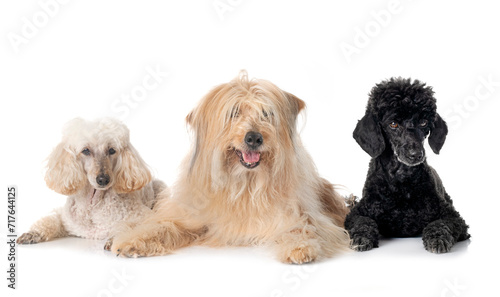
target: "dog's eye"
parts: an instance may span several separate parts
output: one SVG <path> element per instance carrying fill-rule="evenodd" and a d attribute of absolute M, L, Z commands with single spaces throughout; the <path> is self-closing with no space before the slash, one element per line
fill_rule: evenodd
<path fill-rule="evenodd" d="M 88 148 L 84 148 L 86 149 L 83 149 L 81 153 L 82 153 L 87 156 L 91 155 L 90 154 L 90 150 Z"/>
<path fill-rule="evenodd" d="M 268 112 L 264 110 L 263 109 L 262 113 L 264 117 L 265 118 L 272 117 L 274 114 L 272 112 Z"/>
<path fill-rule="evenodd" d="M 395 129 L 399 127 L 399 124 L 396 122 L 394 121 L 389 124 L 390 128 Z"/>
<path fill-rule="evenodd" d="M 424 119 L 424 120 L 421 121 L 419 125 L 421 126 L 419 127 L 426 127 L 428 125 L 428 121 Z"/>
<path fill-rule="evenodd" d="M 108 152 L 110 156 L 111 155 L 112 155 L 116 153 L 116 150 L 112 148 L 110 148 Z"/>
<path fill-rule="evenodd" d="M 231 114 L 231 118 L 235 118 L 239 117 L 239 110 L 240 109 L 236 108 L 232 110 Z"/>

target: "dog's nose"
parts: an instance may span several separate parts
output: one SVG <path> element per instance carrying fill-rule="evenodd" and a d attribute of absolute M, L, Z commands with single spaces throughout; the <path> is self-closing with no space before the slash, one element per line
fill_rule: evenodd
<path fill-rule="evenodd" d="M 419 150 L 410 150 L 408 156 L 408 158 L 412 161 L 418 161 L 418 162 L 422 161 L 424 155 L 423 151 Z"/>
<path fill-rule="evenodd" d="M 248 132 L 245 137 L 245 143 L 250 147 L 254 149 L 257 148 L 263 144 L 263 137 L 261 133 L 255 132 Z"/>
<path fill-rule="evenodd" d="M 105 186 L 110 183 L 110 179 L 109 175 L 105 174 L 101 174 L 97 176 L 96 179 L 97 184 L 101 186 Z"/>

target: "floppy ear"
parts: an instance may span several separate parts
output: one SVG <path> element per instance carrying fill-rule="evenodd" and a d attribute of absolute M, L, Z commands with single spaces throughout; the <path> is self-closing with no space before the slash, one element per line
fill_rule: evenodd
<path fill-rule="evenodd" d="M 301 110 L 303 110 L 306 106 L 305 102 L 294 95 L 285 91 L 283 91 L 284 93 L 289 99 L 292 103 L 293 108 L 294 106 L 294 111 L 297 116 L 299 114 Z"/>
<path fill-rule="evenodd" d="M 373 158 L 377 157 L 384 151 L 385 147 L 385 143 L 384 138 L 382 134 L 381 129 L 372 114 L 367 113 L 362 119 L 358 121 L 357 125 L 353 133 L 353 137 L 365 152 L 366 152 Z"/>
<path fill-rule="evenodd" d="M 71 195 L 77 192 L 81 187 L 85 185 L 86 177 L 81 163 L 76 160 L 76 155 L 68 151 L 68 150 L 62 141 L 52 152 L 48 158 L 47 169 L 45 176 L 46 183 L 49 188 L 61 194 L 67 195 Z"/>
<path fill-rule="evenodd" d="M 120 153 L 120 158 L 117 163 L 116 182 L 114 188 L 117 193 L 126 193 L 135 191 L 141 189 L 152 180 L 150 171 L 145 163 L 131 144 L 128 144 L 128 147 L 124 148 Z"/>
<path fill-rule="evenodd" d="M 439 153 L 441 149 L 444 144 L 448 131 L 447 125 L 445 121 L 443 120 L 439 114 L 436 114 L 436 119 L 434 123 L 434 127 L 431 131 L 428 141 L 431 148 L 435 154 L 439 154 Z"/>

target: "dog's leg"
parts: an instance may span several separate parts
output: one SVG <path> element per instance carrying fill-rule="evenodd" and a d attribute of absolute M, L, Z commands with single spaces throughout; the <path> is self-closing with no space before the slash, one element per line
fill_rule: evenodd
<path fill-rule="evenodd" d="M 458 241 L 467 240 L 470 236 L 468 233 L 468 226 L 458 212 L 455 211 L 451 205 L 447 205 L 445 212 L 448 214 L 443 218 L 439 219 L 428 224 L 424 229 L 422 235 L 422 239 L 426 250 L 433 253 L 444 253 L 449 252 L 454 244 Z"/>
<path fill-rule="evenodd" d="M 174 222 L 168 221 L 153 223 L 147 223 L 139 225 L 130 231 L 119 234 L 113 238 L 113 242 L 111 247 L 111 251 L 118 256 L 127 257 L 132 257 L 157 256 L 171 253 L 175 250 L 189 245 L 206 232 L 205 228 L 198 230 L 189 230 Z"/>
<path fill-rule="evenodd" d="M 111 251 L 111 248 L 113 244 L 114 238 L 117 234 L 120 234 L 131 230 L 142 222 L 139 221 L 147 218 L 153 214 L 153 210 L 148 207 L 143 205 L 137 208 L 136 213 L 130 212 L 131 216 L 133 214 L 132 218 L 127 218 L 123 221 L 116 221 L 110 229 L 110 231 L 103 248 L 107 251 Z"/>
<path fill-rule="evenodd" d="M 21 235 L 17 240 L 17 244 L 32 244 L 51 240 L 56 238 L 63 237 L 68 235 L 65 229 L 59 212 L 57 212 L 51 215 L 44 217 L 33 224 L 29 231 Z"/>
<path fill-rule="evenodd" d="M 316 234 L 316 228 L 309 224 L 295 228 L 288 232 L 285 232 L 276 242 L 276 247 L 279 260 L 285 263 L 296 264 L 301 264 L 310 262 L 316 260 L 320 252 L 321 247 Z"/>
<path fill-rule="evenodd" d="M 351 240 L 351 248 L 356 251 L 367 251 L 373 248 L 378 246 L 379 233 L 377 223 L 371 218 L 364 216 L 354 214 L 356 213 L 352 213 L 347 216 L 345 223 L 345 227 L 349 233 Z"/>
<path fill-rule="evenodd" d="M 145 217 L 143 222 L 139 222 L 129 223 L 129 228 L 117 232 L 112 240 L 111 251 L 118 256 L 127 257 L 157 256 L 171 253 L 175 250 L 189 245 L 193 243 L 208 231 L 208 228 L 194 216 L 186 210 L 188 208 L 174 200 L 166 199 L 162 198 L 166 191 L 163 191 L 159 200 L 152 214 Z"/>

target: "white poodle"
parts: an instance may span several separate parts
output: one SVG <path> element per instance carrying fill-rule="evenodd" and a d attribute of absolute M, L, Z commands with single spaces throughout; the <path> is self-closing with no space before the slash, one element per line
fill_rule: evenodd
<path fill-rule="evenodd" d="M 129 131 L 127 127 L 116 119 L 106 118 L 95 121 L 87 121 L 77 118 L 67 123 L 63 130 L 62 142 L 55 148 L 49 157 L 45 179 L 48 187 L 57 192 L 68 196 L 65 206 L 55 210 L 53 214 L 43 218 L 34 223 L 30 230 L 19 237 L 17 241 L 20 244 L 28 244 L 46 241 L 61 237 L 72 236 L 94 239 L 104 239 L 112 237 L 122 223 L 135 224 L 151 212 L 159 192 L 167 189 L 166 185 L 158 180 L 152 180 L 151 174 L 147 166 L 129 141 Z"/>

